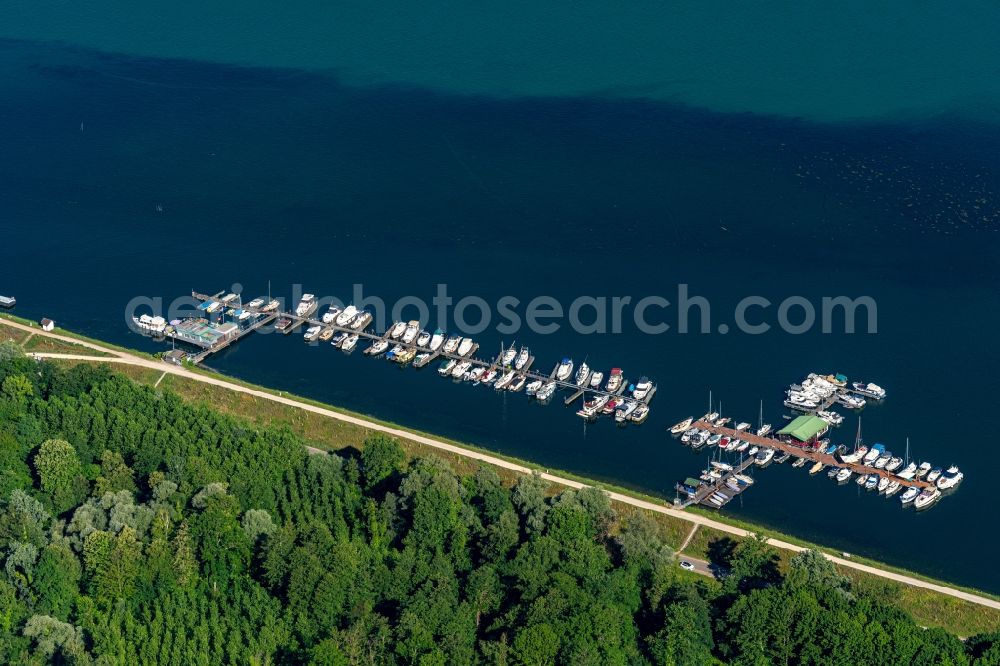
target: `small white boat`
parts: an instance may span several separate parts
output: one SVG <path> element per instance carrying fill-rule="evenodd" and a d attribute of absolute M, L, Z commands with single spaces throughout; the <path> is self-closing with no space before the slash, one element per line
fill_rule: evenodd
<path fill-rule="evenodd" d="M 886 397 L 886 391 L 881 387 L 873 383 L 860 382 L 852 382 L 852 391 L 866 397 L 870 397 L 880 401 Z"/>
<path fill-rule="evenodd" d="M 587 383 L 590 377 L 590 369 L 586 362 L 583 362 L 578 369 L 575 376 L 575 384 L 582 387 Z"/>
<path fill-rule="evenodd" d="M 572 360 L 568 357 L 562 359 L 556 370 L 556 378 L 561 381 L 566 381 L 571 375 L 574 365 Z"/>
<path fill-rule="evenodd" d="M 352 304 L 344 308 L 336 317 L 335 324 L 341 327 L 347 327 L 355 318 L 359 312 L 357 308 Z"/>
<path fill-rule="evenodd" d="M 856 449 L 851 454 L 843 454 L 839 456 L 841 462 L 850 464 L 857 463 L 862 460 L 864 456 L 868 453 L 868 448 L 862 445 L 861 447 Z"/>
<path fill-rule="evenodd" d="M 531 396 L 535 395 L 544 383 L 542 380 L 535 380 L 529 383 L 528 383 L 525 390 L 527 395 Z"/>
<path fill-rule="evenodd" d="M 700 420 L 707 423 L 712 423 L 719 418 L 719 412 L 709 412 L 703 416 Z"/>
<path fill-rule="evenodd" d="M 691 425 L 693 421 L 693 417 L 689 417 L 684 420 L 676 424 L 670 428 L 671 434 L 678 434 L 682 433 L 687 430 Z"/>
<path fill-rule="evenodd" d="M 873 466 L 877 469 L 884 469 L 889 461 L 892 457 L 891 454 L 884 454 L 878 458 L 877 458 Z"/>
<path fill-rule="evenodd" d="M 936 502 L 941 497 L 941 492 L 936 489 L 926 489 L 918 495 L 914 502 L 914 505 L 917 510 L 927 508 Z"/>
<path fill-rule="evenodd" d="M 386 351 L 388 347 L 388 342 L 383 339 L 376 339 L 371 345 L 365 352 L 366 354 L 374 356 L 380 355 Z"/>
<path fill-rule="evenodd" d="M 745 451 L 750 447 L 750 443 L 746 440 L 741 440 L 735 450 L 741 453 Z"/>
<path fill-rule="evenodd" d="M 400 321 L 394 324 L 389 333 L 389 337 L 393 339 L 398 339 L 402 336 L 405 331 L 407 326 L 406 322 Z"/>
<path fill-rule="evenodd" d="M 302 298 L 296 307 L 295 314 L 299 317 L 307 317 L 312 314 L 316 310 L 318 306 L 315 295 L 311 294 L 303 294 Z"/>
<path fill-rule="evenodd" d="M 410 320 L 405 327 L 401 339 L 404 344 L 412 344 L 420 330 L 420 323 L 416 320 Z"/>
<path fill-rule="evenodd" d="M 764 424 L 759 428 L 757 429 L 756 434 L 761 437 L 765 436 L 769 434 L 772 428 L 771 424 Z"/>
<path fill-rule="evenodd" d="M 644 403 L 640 403 L 629 417 L 632 422 L 637 423 L 641 423 L 645 421 L 648 416 L 650 409 L 648 405 Z"/>
<path fill-rule="evenodd" d="M 809 474 L 814 475 L 820 472 L 826 466 L 822 462 L 816 461 L 809 471 Z"/>
<path fill-rule="evenodd" d="M 891 497 L 901 489 L 902 485 L 897 481 L 891 480 L 885 490 L 885 497 Z"/>
<path fill-rule="evenodd" d="M 550 399 L 556 390 L 556 386 L 555 382 L 548 382 L 539 389 L 536 394 L 536 398 L 541 401 L 544 401 Z"/>
<path fill-rule="evenodd" d="M 932 466 L 929 462 L 922 462 L 918 467 L 916 473 L 917 478 L 921 478 L 927 475 L 930 471 Z"/>
<path fill-rule="evenodd" d="M 261 297 L 262 298 L 256 298 L 247 303 L 244 307 L 246 309 L 258 309 L 265 304 L 265 299 Z"/>
<path fill-rule="evenodd" d="M 510 348 L 503 350 L 501 356 L 501 365 L 506 366 L 510 365 L 514 360 L 517 355 L 517 351 L 513 344 L 512 344 Z"/>
<path fill-rule="evenodd" d="M 513 380 L 515 376 L 516 372 L 514 370 L 510 370 L 505 373 L 495 382 L 494 387 L 497 390 L 501 390 L 507 387 Z"/>
<path fill-rule="evenodd" d="M 512 392 L 516 392 L 520 390 L 525 386 L 526 380 L 526 375 L 522 374 L 517 374 L 508 386 L 508 390 Z"/>
<path fill-rule="evenodd" d="M 632 394 L 635 399 L 642 400 L 647 397 L 652 389 L 653 385 L 651 381 L 643 375 L 636 384 Z M 746 427 L 750 427 L 748 423 Z"/>
<path fill-rule="evenodd" d="M 457 349 L 462 339 L 458 336 L 450 336 L 444 344 L 444 352 L 449 354 L 454 353 Z"/>
<path fill-rule="evenodd" d="M 331 305 L 326 312 L 322 315 L 321 321 L 325 324 L 331 324 L 336 322 L 336 317 L 343 311 L 339 307 L 335 305 Z"/>
<path fill-rule="evenodd" d="M 461 356 L 467 356 L 473 349 L 474 341 L 470 338 L 462 338 L 458 346 L 457 350 L 457 354 Z"/>
<path fill-rule="evenodd" d="M 280 305 L 280 301 L 274 299 L 270 301 L 260 309 L 264 312 L 269 312 L 277 310 Z"/>
<path fill-rule="evenodd" d="M 318 339 L 323 342 L 329 341 L 333 336 L 335 332 L 334 328 L 330 326 L 326 326 L 319 334 Z"/>
<path fill-rule="evenodd" d="M 877 484 L 877 490 L 880 494 L 886 491 L 891 480 L 887 477 L 880 477 Z"/>
<path fill-rule="evenodd" d="M 522 347 L 515 360 L 514 361 L 514 365 L 515 369 L 520 370 L 524 368 L 530 358 L 530 350 L 526 347 Z"/>
<path fill-rule="evenodd" d="M 920 490 L 916 487 L 910 487 L 900 496 L 900 500 L 903 505 L 909 504 L 914 501 L 920 493 Z"/>
<path fill-rule="evenodd" d="M 937 488 L 944 490 L 952 488 L 956 486 L 964 479 L 964 475 L 957 466 L 952 466 L 941 475 L 936 481 Z"/>
<path fill-rule="evenodd" d="M 875 474 L 870 474 L 867 479 L 864 487 L 868 490 L 872 490 L 876 488 L 879 481 L 879 475 Z"/>
<path fill-rule="evenodd" d="M 835 478 L 838 483 L 846 483 L 850 479 L 852 475 L 852 471 L 847 468 L 842 468 L 837 474 Z"/>
<path fill-rule="evenodd" d="M 457 364 L 457 363 L 454 359 L 451 359 L 442 364 L 438 371 L 441 376 L 449 376 Z"/>
<path fill-rule="evenodd" d="M 345 351 L 352 351 L 356 346 L 359 339 L 359 335 L 355 333 L 350 335 L 343 341 L 341 345 L 341 349 Z"/>
<path fill-rule="evenodd" d="M 944 470 L 941 468 L 934 468 L 927 474 L 926 481 L 934 483 L 940 477 Z"/>
<path fill-rule="evenodd" d="M 792 467 L 795 468 L 803 467 L 806 463 L 806 458 L 800 457 L 799 457 L 792 463 Z"/>
<path fill-rule="evenodd" d="M 903 459 L 898 457 L 893 457 L 886 463 L 885 468 L 886 470 L 892 472 L 898 469 L 903 463 Z"/>
<path fill-rule="evenodd" d="M 318 338 L 322 330 L 322 326 L 315 325 L 309 327 L 305 332 L 303 337 L 306 342 L 310 342 Z"/>
<path fill-rule="evenodd" d="M 735 430 L 740 432 L 748 430 L 750 428 L 751 424 L 747 422 L 741 422 L 735 426 Z"/>
<path fill-rule="evenodd" d="M 478 366 L 472 370 L 468 374 L 468 379 L 474 382 L 478 382 L 486 371 L 486 367 L 482 366 Z"/>
<path fill-rule="evenodd" d="M 144 314 L 138 317 L 132 316 L 134 324 L 142 331 L 154 335 L 161 335 L 165 332 L 167 321 L 161 316 L 152 316 L 148 314 Z"/>
<path fill-rule="evenodd" d="M 419 333 L 416 339 L 416 344 L 421 347 L 426 347 L 430 341 L 432 336 L 429 332 L 424 330 Z"/>
<path fill-rule="evenodd" d="M 468 361 L 461 361 L 454 367 L 451 373 L 451 377 L 458 379 L 462 378 L 465 372 L 469 370 L 472 364 Z"/>
<path fill-rule="evenodd" d="M 491 368 L 486 370 L 484 374 L 482 375 L 481 382 L 487 384 L 491 384 L 497 378 L 498 372 L 496 368 Z"/>
<path fill-rule="evenodd" d="M 869 474 L 862 474 L 857 478 L 856 483 L 860 486 L 865 486 L 869 478 Z"/>
<path fill-rule="evenodd" d="M 441 346 L 444 342 L 445 338 L 444 332 L 440 329 L 436 329 L 434 333 L 430 338 L 429 347 L 432 351 L 437 351 Z"/>
<path fill-rule="evenodd" d="M 757 453 L 755 457 L 755 464 L 759 466 L 765 466 L 770 463 L 775 454 L 774 450 L 769 448 L 765 448 Z"/>
<path fill-rule="evenodd" d="M 638 406 L 638 402 L 634 400 L 626 400 L 623 406 L 617 409 L 615 413 L 615 420 L 620 423 L 624 422 L 628 419 Z"/>
<path fill-rule="evenodd" d="M 624 381 L 623 371 L 619 368 L 612 368 L 605 389 L 609 393 L 616 393 L 620 388 Z"/>
<path fill-rule="evenodd" d="M 361 310 L 356 316 L 349 326 L 356 331 L 364 330 L 373 320 L 373 315 L 366 310 Z"/>
<path fill-rule="evenodd" d="M 596 389 L 600 387 L 603 381 L 604 377 L 604 372 L 596 371 L 592 373 L 590 381 L 590 387 Z"/>
<path fill-rule="evenodd" d="M 757 446 L 751 446 L 747 452 L 746 453 L 748 457 L 752 457 L 756 455 L 759 451 L 759 447 Z"/>

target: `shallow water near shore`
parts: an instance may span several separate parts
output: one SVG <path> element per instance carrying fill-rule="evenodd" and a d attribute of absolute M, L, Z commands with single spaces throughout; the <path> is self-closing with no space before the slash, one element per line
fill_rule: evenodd
<path fill-rule="evenodd" d="M 705 461 L 665 434 L 667 425 L 707 410 L 709 389 L 734 419 L 755 421 L 761 398 L 766 421 L 782 424 L 782 387 L 811 371 L 839 372 L 886 386 L 889 399 L 863 412 L 864 437 L 902 454 L 908 436 L 912 457 L 962 466 L 967 478 L 957 491 L 926 513 L 802 470 L 772 464 L 726 513 L 820 543 L 952 581 L 1000 593 L 1000 572 L 984 565 L 983 550 L 997 547 L 989 435 L 1000 372 L 993 346 L 1000 318 L 997 278 L 1000 172 L 1000 129 L 987 122 L 948 117 L 872 124 L 824 123 L 708 111 L 678 104 L 613 98 L 465 96 L 402 86 L 351 86 L 328 74 L 105 54 L 61 46 L 11 41 L 0 43 L 0 75 L 9 94 L 0 99 L 0 228 L 0 293 L 16 295 L 21 317 L 51 317 L 64 327 L 111 342 L 156 352 L 164 347 L 128 331 L 123 308 L 136 295 L 173 299 L 195 289 L 213 293 L 239 281 L 251 298 L 267 291 L 289 298 L 296 283 L 315 293 L 349 299 L 354 283 L 389 302 L 411 294 L 430 301 L 441 282 L 455 299 L 552 296 L 567 306 L 578 295 L 675 298 L 678 283 L 711 301 L 713 324 L 731 322 L 734 305 L 741 297 L 871 296 L 878 304 L 878 334 L 679 334 L 645 335 L 627 323 L 622 334 L 498 334 L 492 329 L 475 336 L 487 352 L 506 340 L 529 345 L 546 372 L 564 355 L 605 371 L 618 365 L 632 381 L 646 374 L 659 384 L 650 418 L 642 427 L 583 422 L 558 399 L 542 407 L 524 397 L 442 380 L 431 367 L 418 371 L 301 342 L 300 336 L 253 335 L 206 365 L 242 378 L 557 468 L 671 498 L 674 481 L 696 473 Z M 838 444 L 854 441 L 854 416 L 833 435 Z"/>

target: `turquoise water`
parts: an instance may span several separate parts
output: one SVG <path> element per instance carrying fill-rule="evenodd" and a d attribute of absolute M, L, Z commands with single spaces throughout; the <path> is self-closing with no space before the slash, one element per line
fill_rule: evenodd
<path fill-rule="evenodd" d="M 449 1 L 402 3 L 341 2 L 226 0 L 206 3 L 189 0 L 135 6 L 114 2 L 65 3 L 59 0 L 11 0 L 0 5 L 0 37 L 62 42 L 113 52 L 257 66 L 331 71 L 347 82 L 408 84 L 447 92 L 492 95 L 647 97 L 728 112 L 748 112 L 829 120 L 932 116 L 951 113 L 996 118 L 1000 107 L 1000 50 L 995 47 L 1000 5 L 989 2 L 912 3 L 851 1 L 838 3 L 735 3 L 718 0 L 693 3 L 634 2 L 626 5 L 590 0 L 540 3 L 524 0 L 490 4 Z"/>
<path fill-rule="evenodd" d="M 479 70 L 452 39 L 462 14 L 391 17 L 413 33 L 340 26 L 338 46 L 320 43 L 325 21 L 268 22 L 250 13 L 204 17 L 186 41 L 177 37 L 183 5 L 143 19 L 48 13 L 43 2 L 28 27 L 23 16 L 0 22 L 4 34 L 35 38 L 0 41 L 0 232 L 0 293 L 16 294 L 23 317 L 48 317 L 89 335 L 151 350 L 163 349 L 125 328 L 124 305 L 136 295 L 171 297 L 241 282 L 253 296 L 268 288 L 288 298 L 296 282 L 317 293 L 349 299 L 354 283 L 390 301 L 411 294 L 430 299 L 442 282 L 456 298 L 551 295 L 565 303 L 580 295 L 673 295 L 679 282 L 708 299 L 722 322 L 742 296 L 872 296 L 878 303 L 878 334 L 644 335 L 630 325 L 619 335 L 518 334 L 546 370 L 564 355 L 654 378 L 660 388 L 646 425 L 621 429 L 605 421 L 585 427 L 571 410 L 441 380 L 432 370 L 419 372 L 278 336 L 254 336 L 208 363 L 221 371 L 531 460 L 671 498 L 673 483 L 705 464 L 663 432 L 675 420 L 705 411 L 709 388 L 734 417 L 754 420 L 762 398 L 767 421 L 781 423 L 781 388 L 810 370 L 839 371 L 886 385 L 891 398 L 864 414 L 866 438 L 901 452 L 909 436 L 914 456 L 964 467 L 968 478 L 954 495 L 924 514 L 785 466 L 771 466 L 731 513 L 796 535 L 956 581 L 1000 592 L 1000 572 L 984 567 L 980 547 L 996 547 L 989 440 L 1000 369 L 993 350 L 1000 319 L 997 264 L 1000 221 L 1000 131 L 984 110 L 993 82 L 956 79 L 894 93 L 891 76 L 870 96 L 845 93 L 862 79 L 830 76 L 805 95 L 809 61 L 783 83 L 761 63 L 765 49 L 735 65 L 756 72 L 734 81 L 716 68 L 691 69 L 699 90 L 715 92 L 701 103 L 672 84 L 655 94 L 607 85 L 607 78 L 668 82 L 612 62 L 564 72 L 532 51 L 554 27 L 509 8 L 507 33 L 520 15 L 526 35 L 501 47 L 469 33 L 467 48 L 497 55 Z M 570 20 L 553 54 L 570 61 L 589 27 L 586 8 Z M 899 37 L 899 57 L 870 55 L 883 72 L 904 67 L 906 39 Z M 694 61 L 710 42 L 663 44 Z M 491 329 L 475 337 L 489 350 L 511 337 Z M 607 43 L 625 53 L 628 41 L 607 28 Z M 839 443 L 853 440 L 853 423 L 834 434 Z M 965 66 L 939 54 L 937 67 Z"/>

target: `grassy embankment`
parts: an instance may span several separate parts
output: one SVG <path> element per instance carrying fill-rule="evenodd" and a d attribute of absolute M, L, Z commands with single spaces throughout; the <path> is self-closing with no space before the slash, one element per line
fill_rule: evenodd
<path fill-rule="evenodd" d="M 372 431 L 363 426 L 341 421 L 279 403 L 178 376 L 136 366 L 116 365 L 115 369 L 140 383 L 152 386 L 158 381 L 160 390 L 172 390 L 187 400 L 208 405 L 223 412 L 261 424 L 285 424 L 305 439 L 314 449 L 335 450 L 360 447 Z M 894 583 L 870 574 L 845 568 L 843 572 L 859 587 L 876 587 L 924 626 L 940 626 L 962 636 L 1000 629 L 1000 611 L 928 590 Z M 538 465 L 459 442 L 446 439 L 300 397 L 226 377 L 232 383 L 283 396 L 338 412 L 357 416 L 398 429 L 435 438 L 463 448 L 480 451 L 532 468 L 540 469 Z M 706 527 L 699 527 L 683 553 L 706 560 L 716 552 L 731 548 L 738 539 L 731 535 Z M 431 454 L 446 459 L 458 473 L 471 473 L 482 463 L 405 439 L 401 443 L 410 458 Z M 676 549 L 681 545 L 693 526 L 687 520 L 656 513 L 652 516 L 661 525 L 664 541 Z M 790 536 L 731 519 L 719 514 L 704 512 L 720 522 L 761 532 L 781 540 L 839 555 L 835 550 L 818 546 Z M 546 471 L 651 502 L 664 504 L 665 500 L 557 470 Z M 28 338 L 27 350 L 38 337 L 5 327 L 0 339 L 13 339 L 21 343 Z M 925 576 L 855 556 L 855 560 L 929 581 L 949 585 Z M 621 520 L 643 509 L 626 504 L 615 503 Z M 507 483 L 513 483 L 518 474 L 498 467 L 497 472 Z M 74 348 L 69 353 L 89 353 L 94 351 L 57 341 L 49 342 Z M 787 551 L 779 551 L 783 567 L 793 555 Z M 982 591 L 951 585 L 990 598 L 998 598 Z M 78 338 L 110 348 L 116 347 L 74 334 Z M 553 483 L 549 492 L 558 493 L 562 488 Z M 194 371 L 215 377 L 219 374 L 197 369 Z"/>

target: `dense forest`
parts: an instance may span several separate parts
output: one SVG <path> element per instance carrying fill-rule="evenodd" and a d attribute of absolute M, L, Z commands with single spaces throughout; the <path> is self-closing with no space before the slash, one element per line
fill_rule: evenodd
<path fill-rule="evenodd" d="M 25 357 L 15 345 L 0 347 L 0 663 L 161 664 L 719 664 L 1000 664 L 1000 633 L 962 640 L 939 629 L 924 629 L 876 592 L 854 589 L 823 556 L 813 552 L 799 554 L 779 570 L 777 555 L 762 538 L 742 541 L 727 556 L 729 575 L 720 583 L 681 571 L 651 518 L 617 516 L 604 493 L 592 489 L 551 494 L 540 477 L 524 476 L 510 487 L 489 467 L 461 477 L 436 457 L 407 460 L 397 441 L 376 435 L 359 451 L 308 455 L 300 437 L 285 428 L 259 428 L 101 368 L 82 364 L 69 370 Z"/>

